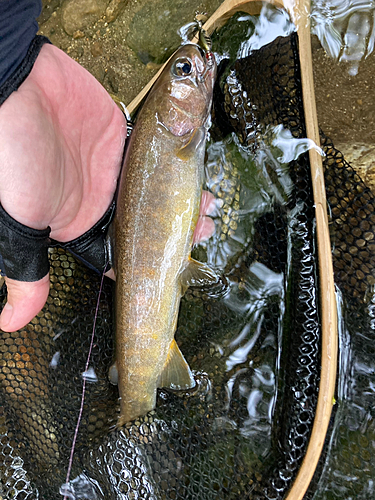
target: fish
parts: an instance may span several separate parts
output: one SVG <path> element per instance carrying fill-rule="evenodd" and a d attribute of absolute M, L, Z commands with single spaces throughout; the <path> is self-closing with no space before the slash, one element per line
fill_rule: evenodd
<path fill-rule="evenodd" d="M 157 388 L 184 390 L 195 386 L 193 375 L 174 339 L 181 296 L 191 283 L 216 280 L 216 274 L 204 264 L 190 258 L 194 230 L 198 219 L 204 172 L 205 145 L 216 70 L 215 59 L 196 44 L 186 43 L 179 48 L 169 61 L 147 98 L 139 114 L 129 141 L 119 185 L 116 213 L 112 228 L 113 266 L 116 277 L 115 300 L 116 360 L 110 374 L 111 380 L 118 382 L 120 398 L 120 412 L 118 427 L 155 409 Z"/>

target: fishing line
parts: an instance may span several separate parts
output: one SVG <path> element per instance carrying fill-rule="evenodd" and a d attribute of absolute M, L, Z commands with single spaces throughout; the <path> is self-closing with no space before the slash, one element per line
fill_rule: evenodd
<path fill-rule="evenodd" d="M 81 422 L 85 397 L 86 385 L 86 377 L 83 377 L 82 393 L 81 400 L 81 404 L 76 426 L 73 439 L 70 455 L 66 479 L 65 484 L 65 492 L 69 486 L 70 475 L 72 467 L 73 460 L 76 442 L 78 435 L 79 429 Z M 85 367 L 85 373 L 88 370 L 92 351 L 94 342 L 96 324 L 98 313 L 100 300 L 103 286 L 105 271 L 107 267 L 108 263 L 107 263 L 102 274 L 101 279 L 95 312 L 90 344 Z M 63 500 L 67 500 L 68 496 L 67 493 L 63 493 L 64 495 Z"/>

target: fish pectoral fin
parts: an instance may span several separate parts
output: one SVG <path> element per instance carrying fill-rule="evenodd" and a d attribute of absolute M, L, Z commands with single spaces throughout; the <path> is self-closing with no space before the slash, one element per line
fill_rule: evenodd
<path fill-rule="evenodd" d="M 195 381 L 189 366 L 182 354 L 175 340 L 173 339 L 169 350 L 167 359 L 158 382 L 158 387 L 163 387 L 175 390 L 186 390 L 195 386 Z"/>
<path fill-rule="evenodd" d="M 177 151 L 177 155 L 181 160 L 186 161 L 194 155 L 197 149 L 205 139 L 206 135 L 206 130 L 203 126 L 198 128 L 194 129 L 187 143 L 181 148 Z"/>
<path fill-rule="evenodd" d="M 183 271 L 180 276 L 180 280 L 183 290 L 191 286 L 207 286 L 217 284 L 219 280 L 219 277 L 214 270 L 213 270 L 206 264 L 195 260 L 189 257 L 189 262 L 187 266 Z"/>

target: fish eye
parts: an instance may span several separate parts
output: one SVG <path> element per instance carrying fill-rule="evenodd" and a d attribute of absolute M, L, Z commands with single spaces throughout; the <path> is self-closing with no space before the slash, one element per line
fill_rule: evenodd
<path fill-rule="evenodd" d="M 182 59 L 179 59 L 175 62 L 172 70 L 175 75 L 179 77 L 183 76 L 187 76 L 191 74 L 193 69 L 193 67 L 192 63 L 189 59 L 185 58 L 180 58 Z"/>

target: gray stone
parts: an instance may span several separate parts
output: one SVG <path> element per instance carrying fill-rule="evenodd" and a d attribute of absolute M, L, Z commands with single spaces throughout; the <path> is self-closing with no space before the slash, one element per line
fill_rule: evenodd
<path fill-rule="evenodd" d="M 93 24 L 104 14 L 108 4 L 108 0 L 66 0 L 63 5 L 62 10 L 62 24 L 65 31 L 71 36 L 79 30 L 83 30 L 87 27 Z"/>
<path fill-rule="evenodd" d="M 103 54 L 103 49 L 102 45 L 99 41 L 95 41 L 97 42 L 92 43 L 91 48 L 91 54 L 95 57 L 97 57 Z"/>
<path fill-rule="evenodd" d="M 113 22 L 122 12 L 127 2 L 127 0 L 111 0 L 107 8 L 105 13 L 107 22 Z"/>
<path fill-rule="evenodd" d="M 107 81 L 111 88 L 114 93 L 118 93 L 119 87 L 118 83 L 118 79 L 116 73 L 112 68 L 108 68 L 106 75 Z"/>
<path fill-rule="evenodd" d="M 43 24 L 47 21 L 60 5 L 62 3 L 61 0 L 43 0 L 42 5 L 42 11 L 40 16 L 39 16 L 38 20 L 39 26 Z"/>
<path fill-rule="evenodd" d="M 221 0 L 191 0 L 187 2 L 186 0 L 157 0 L 147 4 L 135 14 L 130 24 L 129 31 L 127 38 L 127 44 L 137 55 L 144 64 L 151 62 L 159 64 L 165 61 L 179 45 L 181 40 L 177 32 L 180 27 L 189 22 L 193 22 L 196 12 L 205 13 L 211 15 L 221 3 Z"/>

